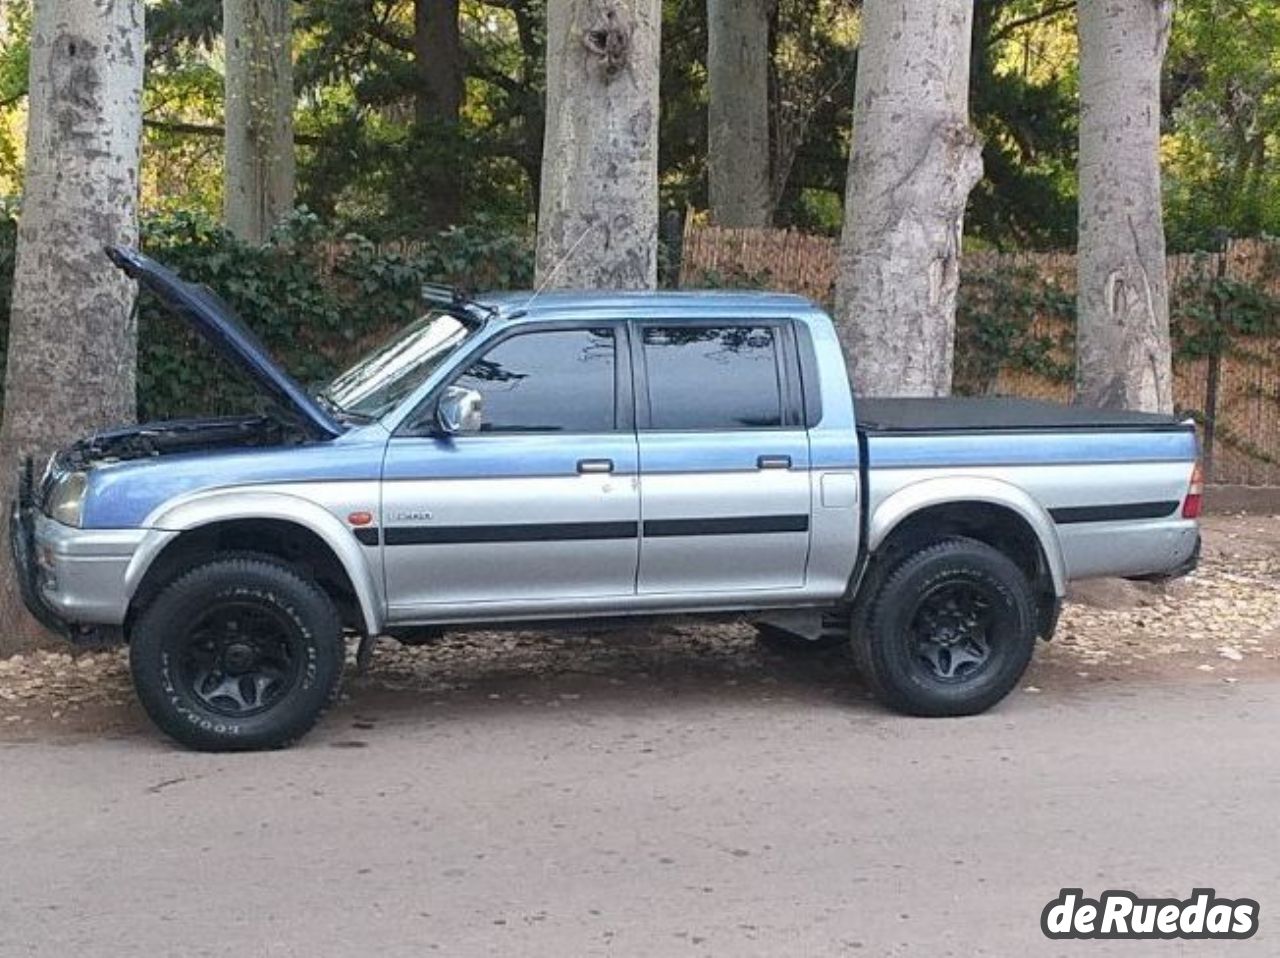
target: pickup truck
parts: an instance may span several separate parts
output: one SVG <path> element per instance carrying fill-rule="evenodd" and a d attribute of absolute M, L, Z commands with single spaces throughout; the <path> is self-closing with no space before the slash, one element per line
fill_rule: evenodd
<path fill-rule="evenodd" d="M 176 311 L 252 378 L 266 398 L 255 415 L 133 425 L 93 435 L 55 453 L 39 478 L 28 463 L 10 519 L 14 567 L 29 611 L 74 642 L 127 641 L 135 690 L 154 723 L 184 745 L 209 751 L 281 747 L 304 735 L 336 696 L 351 637 L 365 656 L 379 635 L 414 644 L 453 628 L 659 615 L 736 615 L 796 644 L 845 642 L 865 682 L 890 708 L 921 716 L 966 715 L 988 709 L 1015 688 L 1039 638 L 1051 638 L 1068 581 L 1086 577 L 1172 577 L 1191 570 L 1198 558 L 1200 492 L 1195 428 L 1172 417 L 1001 399 L 854 399 L 833 323 L 817 306 L 797 296 L 746 292 L 462 294 L 430 288 L 425 314 L 318 391 L 302 389 L 220 299 L 132 249 L 111 248 L 113 262 Z"/>

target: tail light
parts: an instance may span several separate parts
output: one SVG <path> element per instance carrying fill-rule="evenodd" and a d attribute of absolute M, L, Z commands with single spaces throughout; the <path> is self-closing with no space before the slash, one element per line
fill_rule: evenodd
<path fill-rule="evenodd" d="M 1196 519 L 1201 515 L 1204 486 L 1204 480 L 1202 466 L 1197 462 L 1194 467 L 1187 492 L 1183 502 L 1181 516 L 1187 519 Z"/>

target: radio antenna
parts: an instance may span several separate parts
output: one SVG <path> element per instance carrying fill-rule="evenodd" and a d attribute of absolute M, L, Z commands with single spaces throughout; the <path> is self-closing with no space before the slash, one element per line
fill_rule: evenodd
<path fill-rule="evenodd" d="M 541 295 L 554 278 L 569 260 L 589 235 L 595 230 L 599 222 L 588 225 L 575 243 L 560 259 L 544 279 L 521 309 L 521 311 L 527 310 L 532 303 Z"/>

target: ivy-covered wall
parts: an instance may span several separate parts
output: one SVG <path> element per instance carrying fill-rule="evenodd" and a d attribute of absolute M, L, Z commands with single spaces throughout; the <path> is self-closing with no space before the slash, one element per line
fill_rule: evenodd
<path fill-rule="evenodd" d="M 242 244 L 205 216 L 179 213 L 145 220 L 142 225 L 142 249 L 193 282 L 207 284 L 243 318 L 291 373 L 304 383 L 325 381 L 367 347 L 415 317 L 421 310 L 420 289 L 424 282 L 445 282 L 471 289 L 527 287 L 532 281 L 532 251 L 528 240 L 479 226 L 452 230 L 398 252 L 354 236 L 336 237 L 305 212 L 296 216 L 263 248 Z M 180 320 L 176 320 L 149 294 L 139 298 L 139 417 L 152 419 L 242 411 L 253 408 L 254 396 L 242 379 Z M 6 334 L 13 272 L 15 225 L 12 216 L 0 217 L 0 338 Z"/>

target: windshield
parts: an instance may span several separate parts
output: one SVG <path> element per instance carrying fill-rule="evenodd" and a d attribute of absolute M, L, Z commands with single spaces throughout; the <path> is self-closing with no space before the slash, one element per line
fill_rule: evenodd
<path fill-rule="evenodd" d="M 433 311 L 421 317 L 332 381 L 321 393 L 321 397 L 346 414 L 372 419 L 378 418 L 391 410 L 425 381 L 478 326 L 449 313 Z"/>

